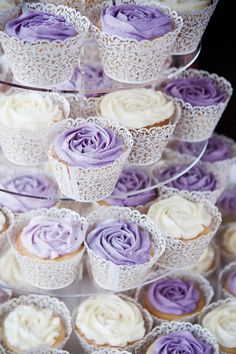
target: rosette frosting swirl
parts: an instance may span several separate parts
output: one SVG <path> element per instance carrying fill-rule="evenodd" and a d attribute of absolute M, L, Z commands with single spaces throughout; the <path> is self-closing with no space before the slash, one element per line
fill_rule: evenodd
<path fill-rule="evenodd" d="M 182 100 L 190 104 L 194 107 L 196 106 L 203 107 L 209 106 L 216 105 L 225 101 L 226 99 L 226 94 L 219 89 L 213 79 L 207 78 L 187 78 L 185 79 L 175 79 L 168 82 L 165 88 L 166 93 L 169 95 Z"/>
<path fill-rule="evenodd" d="M 158 2 L 164 5 L 168 6 L 172 9 L 178 11 L 185 11 L 202 10 L 211 4 L 211 0 L 158 0 Z"/>
<path fill-rule="evenodd" d="M 179 353 L 184 354 L 211 354 L 213 349 L 210 344 L 206 343 L 192 335 L 192 333 L 186 330 L 180 330 L 178 331 L 161 336 L 154 342 L 152 354 L 172 353 L 175 354 Z"/>
<path fill-rule="evenodd" d="M 141 228 L 133 222 L 120 221 L 114 220 L 109 220 L 102 223 L 87 235 L 86 240 L 88 247 L 101 257 L 109 261 L 118 265 L 128 265 L 143 264 L 149 261 L 151 257 L 151 243 L 149 233 Z"/>
<path fill-rule="evenodd" d="M 206 150 L 203 155 L 201 159 L 202 161 L 211 162 L 221 161 L 232 157 L 232 153 L 229 146 L 224 140 L 219 137 L 215 136 L 213 136 L 208 140 L 208 144 Z M 182 154 L 184 154 L 192 156 L 198 156 L 201 152 L 203 147 L 202 142 L 199 143 L 181 142 L 177 145 L 177 151 L 181 153 Z"/>
<path fill-rule="evenodd" d="M 127 344 L 132 343 L 144 337 L 145 333 L 145 328 L 142 313 L 136 304 L 127 299 L 127 300 L 113 294 L 104 294 L 95 296 L 84 301 L 78 306 L 76 317 L 76 327 L 88 340 L 92 340 L 97 345 L 108 345 L 116 347 L 125 347 Z"/>
<path fill-rule="evenodd" d="M 230 215 L 234 217 L 236 217 L 236 189 L 234 188 L 227 188 L 221 195 L 218 200 L 217 203 L 218 208 L 219 208 L 223 215 Z"/>
<path fill-rule="evenodd" d="M 54 143 L 55 152 L 60 159 L 68 163 L 69 165 L 84 168 L 96 168 L 111 164 L 123 154 L 124 150 L 124 145 L 120 138 L 111 129 L 102 127 L 94 123 L 86 123 L 77 128 L 70 129 L 65 131 L 58 136 Z"/>
<path fill-rule="evenodd" d="M 166 15 L 161 11 L 157 8 L 149 6 L 143 6 L 132 4 L 122 4 L 115 6 L 110 6 L 104 10 L 101 16 L 101 20 L 102 30 L 108 34 L 137 40 L 139 41 L 144 40 L 151 40 L 164 35 L 172 30 L 172 22 L 170 17 Z"/>
<path fill-rule="evenodd" d="M 148 289 L 147 295 L 150 303 L 155 309 L 163 313 L 174 315 L 183 315 L 191 313 L 196 310 L 198 304 L 200 300 L 201 294 L 199 290 L 195 287 L 193 282 L 189 280 L 185 280 L 180 278 L 171 278 L 167 279 L 159 280 L 152 284 Z"/>
<path fill-rule="evenodd" d="M 57 202 L 55 197 L 58 195 L 58 188 L 56 184 L 50 179 L 44 175 L 36 172 L 30 172 L 32 173 L 21 174 L 12 176 L 8 176 L 0 180 L 0 186 L 5 190 L 21 194 L 40 197 L 48 197 L 48 199 L 43 199 L 23 197 L 19 195 L 0 192 L 0 206 L 6 207 L 15 213 L 21 213 L 40 208 L 49 208 L 54 206 Z M 49 200 L 51 196 L 52 200 Z"/>
<path fill-rule="evenodd" d="M 24 40 L 31 41 L 46 40 L 50 41 L 59 40 L 65 40 L 69 38 L 75 37 L 77 33 L 73 25 L 67 22 L 64 17 L 51 13 L 40 11 L 27 11 L 21 15 L 17 18 L 9 21 L 6 25 L 6 31 L 9 36 Z"/>
<path fill-rule="evenodd" d="M 226 284 L 227 288 L 232 294 L 236 296 L 236 270 L 234 269 L 230 274 L 227 279 Z"/>
<path fill-rule="evenodd" d="M 235 257 L 236 257 L 236 222 L 232 222 L 225 225 L 225 230 L 222 236 L 221 246 L 222 244 L 222 246 L 227 252 Z"/>
<path fill-rule="evenodd" d="M 202 325 L 210 331 L 216 339 L 219 345 L 223 346 L 226 348 L 236 348 L 236 302 L 224 304 L 219 305 L 214 309 L 213 309 L 205 315 L 202 321 Z"/>
<path fill-rule="evenodd" d="M 38 216 L 34 216 L 31 220 L 23 229 L 21 233 L 21 242 L 25 249 L 32 254 L 38 257 L 48 259 L 52 259 L 72 253 L 78 250 L 82 245 L 85 236 L 83 231 L 81 225 L 72 223 L 71 217 L 65 217 L 62 219 L 58 217 Z"/>
<path fill-rule="evenodd" d="M 144 205 L 151 201 L 157 197 L 157 190 L 153 189 L 146 191 L 133 195 L 129 195 L 126 197 L 121 199 L 117 198 L 112 199 L 112 197 L 119 197 L 120 194 L 138 191 L 152 186 L 152 180 L 150 176 L 146 173 L 143 170 L 131 167 L 126 167 L 121 173 L 116 185 L 111 196 L 107 200 L 110 204 L 114 205 L 130 207 L 135 207 Z"/>
<path fill-rule="evenodd" d="M 167 183 L 167 186 L 181 190 L 186 190 L 190 192 L 195 191 L 203 192 L 212 191 L 216 190 L 217 182 L 216 178 L 213 173 L 200 166 L 195 165 L 188 171 L 181 176 L 177 178 L 173 181 Z M 176 176 L 185 170 L 188 166 L 183 164 L 181 165 L 175 165 L 167 168 L 163 170 L 159 173 L 158 177 L 160 181 L 165 181 L 172 178 Z"/>

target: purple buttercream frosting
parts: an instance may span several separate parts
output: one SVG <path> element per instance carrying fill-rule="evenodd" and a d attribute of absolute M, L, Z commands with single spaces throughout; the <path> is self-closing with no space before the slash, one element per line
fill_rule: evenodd
<path fill-rule="evenodd" d="M 88 247 L 98 255 L 106 260 L 118 265 L 128 265 L 143 264 L 149 261 L 151 257 L 151 243 L 149 233 L 141 228 L 133 222 L 120 221 L 114 220 L 109 220 L 99 225 L 91 232 L 87 235 L 86 240 Z"/>
<path fill-rule="evenodd" d="M 21 240 L 24 247 L 27 251 L 38 257 L 45 259 L 52 259 L 72 253 L 78 250 L 83 243 L 85 235 L 80 224 L 73 223 L 70 217 L 61 218 L 44 216 L 34 216 L 31 220 L 23 229 L 21 235 Z"/>
<path fill-rule="evenodd" d="M 195 287 L 193 282 L 189 280 L 185 280 L 178 278 L 167 279 L 159 280 L 152 284 L 148 289 L 147 295 L 150 303 L 155 309 L 163 313 L 179 316 L 191 313 L 196 310 L 199 301 L 201 296 L 200 291 Z"/>
<path fill-rule="evenodd" d="M 199 166 L 195 166 L 181 176 L 166 185 L 169 187 L 175 188 L 179 190 L 186 190 L 190 192 L 195 191 L 203 192 L 208 191 L 215 191 L 217 182 L 215 176 L 204 168 Z M 183 171 L 188 165 L 175 165 L 177 166 L 172 166 L 165 169 L 161 171 L 157 177 L 161 181 L 165 181 L 177 175 Z"/>
<path fill-rule="evenodd" d="M 112 199 L 113 196 L 119 196 L 120 194 L 138 191 L 149 187 L 153 185 L 151 177 L 146 173 L 140 169 L 135 168 L 131 167 L 126 167 L 121 173 L 117 183 L 111 196 L 107 200 L 110 204 L 114 205 L 130 207 L 135 207 L 144 205 L 153 200 L 157 197 L 157 191 L 154 189 L 140 193 L 135 195 L 131 195 L 121 199 L 116 198 Z"/>
<path fill-rule="evenodd" d="M 222 193 L 217 202 L 217 206 L 220 210 L 223 215 L 228 215 L 235 216 L 236 218 L 236 189 L 234 188 L 228 188 Z"/>
<path fill-rule="evenodd" d="M 219 89 L 213 79 L 207 78 L 187 78 L 185 79 L 175 79 L 168 82 L 165 88 L 165 92 L 169 95 L 182 100 L 190 104 L 195 107 L 196 106 L 207 106 L 218 105 L 226 100 L 226 94 Z"/>
<path fill-rule="evenodd" d="M 0 180 L 0 188 L 9 191 L 17 193 L 26 195 L 43 197 L 54 198 L 58 195 L 58 189 L 57 185 L 53 181 L 43 174 L 33 172 L 35 173 L 25 173 L 12 176 L 8 176 Z M 34 209 L 43 208 L 50 208 L 54 206 L 57 202 L 56 200 L 31 198 L 19 196 L 19 195 L 0 192 L 0 207 L 6 207 L 15 213 L 23 213 Z"/>
<path fill-rule="evenodd" d="M 145 40 L 151 40 L 164 35 L 172 30 L 172 25 L 171 18 L 165 14 L 157 8 L 149 6 L 143 6 L 131 4 L 123 4 L 115 6 L 111 6 L 105 9 L 101 16 L 102 31 L 109 33 L 107 34 L 138 40 L 138 41 Z"/>
<path fill-rule="evenodd" d="M 6 25 L 5 29 L 8 35 L 20 39 L 29 41 L 46 40 L 52 41 L 57 40 L 65 40 L 69 38 L 75 37 L 77 33 L 73 25 L 67 22 L 64 17 L 56 15 L 51 13 L 36 11 L 27 11 L 21 15 L 17 18 L 9 21 Z"/>
<path fill-rule="evenodd" d="M 164 335 L 160 337 L 155 341 L 153 350 L 151 354 L 211 354 L 213 349 L 210 344 L 206 343 L 192 335 L 192 333 L 186 330 L 180 330 L 175 332 Z"/>
<path fill-rule="evenodd" d="M 236 270 L 233 270 L 230 274 L 226 282 L 226 285 L 230 292 L 236 296 Z"/>
<path fill-rule="evenodd" d="M 123 154 L 124 150 L 124 145 L 120 138 L 109 128 L 104 128 L 94 123 L 86 123 L 77 128 L 75 128 L 65 131 L 58 136 L 54 143 L 54 146 L 56 154 L 60 159 L 68 163 L 69 165 L 84 168 L 99 168 L 111 164 Z"/>
<path fill-rule="evenodd" d="M 206 150 L 201 159 L 202 161 L 211 162 L 221 161 L 232 157 L 232 153 L 230 149 L 230 146 L 223 140 L 220 137 L 214 136 L 208 140 L 208 144 Z M 177 151 L 183 154 L 194 156 L 199 156 L 202 150 L 202 143 L 200 143 L 181 142 L 176 146 Z"/>

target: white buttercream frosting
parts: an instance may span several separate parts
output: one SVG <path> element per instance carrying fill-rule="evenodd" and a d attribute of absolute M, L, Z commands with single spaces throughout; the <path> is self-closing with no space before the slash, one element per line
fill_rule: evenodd
<path fill-rule="evenodd" d="M 162 4 L 170 7 L 171 9 L 179 11 L 185 11 L 198 10 L 202 10 L 211 4 L 211 1 L 209 0 L 158 0 L 158 2 Z"/>
<path fill-rule="evenodd" d="M 0 233 L 4 228 L 5 226 L 7 221 L 4 213 L 0 210 Z"/>
<path fill-rule="evenodd" d="M 110 93 L 104 96 L 101 101 L 99 110 L 102 117 L 106 118 L 112 121 L 115 121 L 129 128 L 141 128 L 159 123 L 170 118 L 173 114 L 175 109 L 173 101 L 171 98 L 166 98 L 161 91 L 156 91 L 151 89 L 139 88 L 138 89 L 122 90 Z"/>
<path fill-rule="evenodd" d="M 3 94 L 0 95 L 0 121 L 3 125 L 11 127 L 15 129 L 24 129 L 35 130 L 49 127 L 49 126 L 63 118 L 63 113 L 59 106 L 48 96 L 43 96 L 37 93 L 18 93 L 9 95 Z"/>
<path fill-rule="evenodd" d="M 191 268 L 192 271 L 200 273 L 204 273 L 208 272 L 214 263 L 215 255 L 214 247 L 211 245 L 209 245 L 204 251 L 201 256 L 197 263 Z"/>
<path fill-rule="evenodd" d="M 225 250 L 229 253 L 236 257 L 236 222 L 232 222 L 225 225 L 225 230 L 222 236 L 222 245 Z"/>
<path fill-rule="evenodd" d="M 227 348 L 236 348 L 236 302 L 225 304 L 220 305 L 216 308 L 211 311 L 203 318 L 202 325 L 206 328 L 213 334 L 217 341 L 219 345 L 221 345 Z"/>
<path fill-rule="evenodd" d="M 15 6 L 15 0 L 1 0 L 0 3 L 0 11 L 2 11 L 10 8 Z"/>
<path fill-rule="evenodd" d="M 27 350 L 38 347 L 44 345 L 48 345 L 51 347 L 53 346 L 60 335 L 62 327 L 61 326 L 61 321 L 59 316 L 55 315 L 51 309 L 47 309 L 37 308 L 32 306 L 26 305 L 20 305 L 9 313 L 4 320 L 3 327 L 3 332 L 7 342 L 11 346 L 20 350 Z"/>
<path fill-rule="evenodd" d="M 4 252 L 0 255 L 0 280 L 1 280 L 5 283 L 10 286 L 17 287 L 26 287 L 27 285 L 22 275 L 13 250 L 11 249 L 13 248 L 10 248 Z"/>
<path fill-rule="evenodd" d="M 167 234 L 176 239 L 190 240 L 198 236 L 202 232 L 204 231 L 205 227 L 209 226 L 211 222 L 211 217 L 205 208 L 203 204 L 190 201 L 179 196 L 172 196 L 166 199 L 158 201 L 151 206 L 148 212 L 148 216 L 157 224 L 159 229 L 164 233 Z"/>
<path fill-rule="evenodd" d="M 86 300 L 80 304 L 77 310 L 76 321 L 76 327 L 88 340 L 92 340 L 98 345 L 106 345 L 124 347 L 128 344 L 136 341 L 144 337 L 145 333 L 144 320 L 141 312 L 137 305 L 128 300 L 125 300 L 116 295 L 110 294 L 103 294 L 101 295 L 95 296 Z"/>

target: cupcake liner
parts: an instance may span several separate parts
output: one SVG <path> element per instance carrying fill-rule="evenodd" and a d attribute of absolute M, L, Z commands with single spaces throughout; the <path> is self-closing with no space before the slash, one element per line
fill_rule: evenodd
<path fill-rule="evenodd" d="M 80 51 L 90 26 L 90 23 L 87 18 L 81 15 L 73 9 L 62 5 L 57 6 L 52 4 L 34 3 L 24 3 L 24 10 L 35 10 L 48 12 L 63 16 L 68 22 L 73 24 L 78 33 L 75 37 L 69 38 L 65 40 L 54 40 L 56 41 L 39 40 L 32 43 L 26 40 L 21 40 L 17 38 L 8 36 L 6 32 L 0 31 L 0 40 L 15 79 L 19 82 L 25 85 L 46 87 L 51 86 L 55 86 L 69 81 L 78 62 Z"/>
<path fill-rule="evenodd" d="M 217 105 L 215 105 L 204 107 L 193 107 L 190 103 L 185 102 L 181 99 L 174 98 L 174 100 L 180 104 L 181 110 L 181 118 L 177 124 L 174 134 L 176 138 L 182 140 L 192 142 L 196 142 L 206 140 L 210 138 L 226 107 L 229 101 L 233 91 L 230 83 L 225 79 L 215 74 L 210 74 L 206 71 L 203 70 L 189 69 L 177 75 L 177 69 L 170 69 L 168 72 L 172 79 L 177 78 L 183 79 L 188 78 L 210 78 L 214 80 L 219 89 L 226 93 L 227 98 L 225 102 L 222 102 Z"/>
<path fill-rule="evenodd" d="M 106 349 L 102 350 L 99 350 L 95 352 L 92 352 L 92 354 L 131 354 L 131 353 L 121 349 L 122 350 L 112 349 Z"/>
<path fill-rule="evenodd" d="M 5 216 L 6 216 L 8 227 L 5 231 L 1 232 L 0 233 L 0 251 L 4 248 L 5 244 L 6 243 L 8 234 L 12 231 L 15 222 L 13 213 L 7 208 L 3 207 L 4 208 L 0 208 L 1 212 L 2 210 Z"/>
<path fill-rule="evenodd" d="M 232 271 L 236 271 L 236 261 L 234 262 L 233 262 L 224 267 L 223 268 L 220 272 L 219 277 L 219 284 L 221 288 L 221 291 L 223 299 L 228 298 L 235 298 L 236 296 L 235 294 L 235 296 L 224 287 L 225 282 Z"/>
<path fill-rule="evenodd" d="M 174 271 L 167 275 L 166 276 L 164 271 L 163 271 L 162 275 L 162 280 L 166 279 L 170 279 L 174 277 L 179 277 L 185 280 L 190 280 L 194 282 L 200 290 L 205 300 L 205 304 L 202 310 L 191 315 L 187 315 L 183 318 L 177 321 L 180 322 L 187 321 L 192 323 L 196 322 L 196 320 L 199 314 L 205 307 L 209 305 L 213 297 L 214 293 L 214 291 L 211 285 L 208 280 L 203 277 L 202 275 L 188 271 Z M 142 303 L 143 298 L 145 293 L 150 285 L 150 284 L 142 287 L 137 290 L 135 296 L 135 300 L 143 306 Z M 153 319 L 154 325 L 159 325 L 164 322 L 169 322 L 171 321 L 165 320 L 159 319 L 159 318 L 153 315 L 151 315 Z"/>
<path fill-rule="evenodd" d="M 25 351 L 21 354 L 70 354 L 69 352 L 64 350 L 52 349 L 48 348 L 48 346 L 44 346 L 36 349 L 33 349 L 29 351 Z M 6 350 L 0 345 L 0 353 L 3 354 L 11 354 L 13 353 Z"/>
<path fill-rule="evenodd" d="M 9 235 L 9 241 L 13 248 L 22 273 L 25 279 L 29 284 L 42 289 L 58 289 L 63 288 L 71 284 L 79 274 L 80 269 L 82 265 L 80 264 L 84 252 L 84 248 L 70 257 L 63 260 L 48 260 L 22 255 L 18 250 L 16 244 L 17 237 L 32 218 L 39 215 L 44 216 L 62 218 L 71 216 L 73 224 L 80 224 L 83 232 L 85 232 L 87 225 L 86 220 L 78 214 L 68 209 L 62 209 L 53 208 L 49 209 L 40 209 L 28 212 L 18 216 L 12 229 Z"/>
<path fill-rule="evenodd" d="M 112 353 L 113 354 L 113 350 L 121 350 L 121 354 L 128 352 L 135 354 L 135 353 L 137 346 L 142 339 L 131 344 L 123 348 L 113 347 L 109 347 L 109 345 L 103 346 L 96 346 L 96 344 L 91 343 L 87 342 L 85 338 L 79 334 L 76 330 L 76 319 L 77 309 L 75 309 L 72 316 L 72 321 L 74 332 L 75 332 L 79 342 L 81 346 L 85 353 L 97 352 L 99 350 L 105 350 L 104 354 L 108 349 L 108 353 Z M 153 321 L 152 318 L 148 312 L 139 304 L 133 299 L 127 296 L 123 295 L 119 295 L 123 300 L 127 300 L 131 302 L 137 306 L 141 312 L 143 316 L 145 329 L 146 329 L 146 336 L 151 330 L 153 325 Z M 123 353 L 123 349 L 125 352 Z M 116 351 L 114 354 L 117 353 Z"/>
<path fill-rule="evenodd" d="M 125 265 L 117 265 L 101 257 L 91 250 L 86 243 L 86 248 L 90 267 L 93 279 L 94 279 L 95 283 L 104 289 L 116 291 L 122 291 L 131 289 L 140 285 L 149 274 L 159 258 L 163 253 L 165 249 L 165 241 L 162 237 L 156 226 L 149 218 L 144 215 L 141 215 L 138 211 L 122 207 L 116 207 L 102 208 L 102 207 L 95 211 L 88 216 L 89 229 L 88 232 L 92 230 L 99 223 L 107 220 L 108 218 L 128 221 L 133 222 L 149 232 L 152 240 L 152 243 L 155 249 L 154 254 L 151 260 L 144 264 L 127 266 Z"/>
<path fill-rule="evenodd" d="M 216 7 L 219 0 L 213 0 L 210 5 L 205 8 L 201 10 L 181 11 L 177 11 L 178 15 L 182 17 L 183 21 L 183 26 L 177 38 L 175 45 L 173 49 L 173 55 L 179 55 L 188 54 L 194 52 L 197 48 L 200 42 L 205 30 Z"/>
<path fill-rule="evenodd" d="M 5 317 L 12 311 L 16 308 L 21 305 L 25 305 L 34 306 L 41 308 L 51 309 L 55 314 L 59 316 L 63 322 L 65 329 L 66 335 L 64 339 L 57 347 L 57 349 L 61 349 L 66 343 L 71 335 L 72 329 L 70 312 L 64 303 L 56 298 L 47 296 L 29 295 L 25 296 L 24 295 L 17 298 L 13 298 L 5 303 L 0 307 L 0 312 L 1 326 Z M 1 344 L 5 350 L 10 350 L 3 341 Z M 58 351 L 49 351 L 47 352 L 43 352 L 43 354 L 50 354 Z M 0 328 L 0 333 L 3 334 L 3 330 L 4 329 Z M 27 351 L 23 353 L 32 353 Z M 33 354 L 36 351 L 32 351 Z M 1 338 L 3 337 L 1 334 Z M 65 352 L 63 352 L 63 350 L 61 354 Z"/>
<path fill-rule="evenodd" d="M 21 8 L 21 4 L 20 4 L 16 6 L 3 11 L 0 11 L 0 31 L 3 31 L 7 22 L 11 19 L 19 16 L 20 14 Z M 4 53 L 3 49 L 0 43 L 0 55 L 3 55 Z"/>
<path fill-rule="evenodd" d="M 159 326 L 155 327 L 140 343 L 137 348 L 135 354 L 141 354 L 146 353 L 149 347 L 158 337 L 172 333 L 178 331 L 187 331 L 189 332 L 198 339 L 202 340 L 205 343 L 211 344 L 213 349 L 211 352 L 215 354 L 219 354 L 219 348 L 215 338 L 213 336 L 208 330 L 197 324 L 193 324 L 186 322 L 177 322 L 173 321 L 171 322 L 167 322 L 163 323 Z"/>
<path fill-rule="evenodd" d="M 104 2 L 93 7 L 87 16 L 91 19 L 91 30 L 94 36 L 97 41 L 100 58 L 107 76 L 117 81 L 128 83 L 134 83 L 138 84 L 145 83 L 155 80 L 160 76 L 165 62 L 169 55 L 171 55 L 177 37 L 182 27 L 182 19 L 175 11 L 171 11 L 170 8 L 161 5 L 152 0 L 135 0 L 131 3 L 157 7 L 163 12 L 171 17 L 172 21 L 174 24 L 174 30 L 161 37 L 151 40 L 136 41 L 138 40 L 109 35 L 107 32 L 100 31 L 96 25 L 100 18 L 101 11 L 112 4 L 107 2 Z"/>
<path fill-rule="evenodd" d="M 172 135 L 181 116 L 180 105 L 175 103 L 174 101 L 175 109 L 174 113 L 170 119 L 169 123 L 162 126 L 156 125 L 158 126 L 153 125 L 148 128 L 144 128 L 134 129 L 136 128 L 129 129 L 133 139 L 133 146 L 130 154 L 128 160 L 129 164 L 137 166 L 143 166 L 152 164 L 156 162 L 161 158 L 163 151 L 168 143 Z M 99 104 L 102 98 L 98 98 L 96 102 L 96 107 L 98 115 L 100 114 Z M 166 95 L 165 95 L 167 97 L 171 97 Z"/>
<path fill-rule="evenodd" d="M 77 94 L 70 94 L 65 96 L 70 104 L 70 117 L 73 118 L 82 117 L 86 118 L 91 117 L 96 115 L 96 98 L 92 97 L 89 98 L 83 97 Z"/>
<path fill-rule="evenodd" d="M 85 13 L 85 5 L 86 1 L 84 0 L 50 0 L 50 4 L 53 4 L 58 6 L 61 5 L 69 7 L 78 11 L 83 14 Z M 48 4 L 49 3 L 48 0 L 40 0 L 40 2 L 44 4 Z"/>
<path fill-rule="evenodd" d="M 202 203 L 204 207 L 208 212 L 211 216 L 210 232 L 194 239 L 183 241 L 185 240 L 175 239 L 168 234 L 162 233 L 162 235 L 166 241 L 166 248 L 164 253 L 158 261 L 158 264 L 163 267 L 171 269 L 185 269 L 190 267 L 199 260 L 201 255 L 212 239 L 215 235 L 221 223 L 221 215 L 216 207 L 209 201 L 198 196 L 198 194 L 190 194 L 184 191 L 177 191 L 177 189 L 175 193 L 167 193 L 158 198 L 158 200 L 166 199 L 175 194 L 193 202 Z"/>
<path fill-rule="evenodd" d="M 127 159 L 133 144 L 132 136 L 126 128 L 116 123 L 110 122 L 107 120 L 102 120 L 98 117 L 89 117 L 87 120 L 82 118 L 64 120 L 54 125 L 49 134 L 47 141 L 52 145 L 48 145 L 48 156 L 58 184 L 62 193 L 73 200 L 84 202 L 91 202 L 104 199 L 112 193 L 123 167 Z M 108 128 L 115 132 L 123 141 L 126 149 L 119 158 L 118 158 L 112 163 L 106 166 L 99 168 L 87 168 L 85 169 L 68 165 L 64 162 L 57 159 L 53 154 L 53 145 L 51 143 L 61 132 L 71 128 L 75 128 L 86 123 L 95 123 L 103 127 Z"/>
<path fill-rule="evenodd" d="M 47 160 L 47 154 L 44 146 L 45 136 L 49 128 L 37 129 L 33 130 L 27 129 L 16 129 L 10 126 L 6 126 L 0 123 L 0 139 L 2 151 L 6 159 L 15 164 L 19 165 L 30 166 L 37 165 L 43 163 Z M 55 93 L 50 94 L 43 94 L 42 97 L 50 97 L 54 103 L 59 106 L 63 113 L 63 118 L 68 118 L 70 111 L 70 107 L 68 102 L 65 97 Z"/>
<path fill-rule="evenodd" d="M 223 235 L 227 229 L 228 223 L 225 223 L 225 225 L 223 220 L 223 224 L 220 227 L 217 233 L 217 237 L 216 240 L 219 246 L 220 250 L 221 262 L 223 266 L 233 262 L 236 262 L 236 254 L 229 253 L 223 246 L 222 241 L 223 243 Z"/>

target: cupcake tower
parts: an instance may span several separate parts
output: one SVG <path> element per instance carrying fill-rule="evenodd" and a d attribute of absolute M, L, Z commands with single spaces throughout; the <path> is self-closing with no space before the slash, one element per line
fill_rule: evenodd
<path fill-rule="evenodd" d="M 172 55 L 191 53 L 197 49 L 204 31 L 217 4 L 217 0 L 138 0 L 113 3 L 105 1 L 88 1 L 84 4 L 71 0 L 16 3 L 10 0 L 0 3 L 0 40 L 6 63 L 13 76 L 13 89 L 0 90 L 0 144 L 4 157 L 0 169 L 0 352 L 15 354 L 65 354 L 64 347 L 72 353 L 133 354 L 186 353 L 203 354 L 236 353 L 236 322 L 235 318 L 236 276 L 236 200 L 234 186 L 227 186 L 230 170 L 236 158 L 236 144 L 230 139 L 213 133 L 232 95 L 232 86 L 226 79 L 202 70 L 189 69 L 181 73 L 175 68 L 164 72 Z M 76 343 L 71 350 L 70 339 L 73 332 Z M 86 214 L 87 205 L 92 212 Z M 66 297 L 74 297 L 73 302 Z"/>

